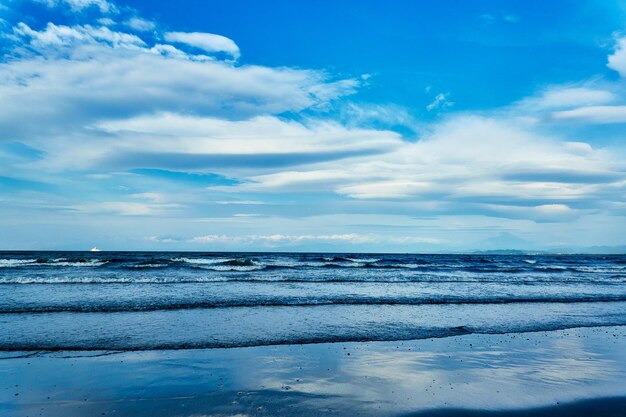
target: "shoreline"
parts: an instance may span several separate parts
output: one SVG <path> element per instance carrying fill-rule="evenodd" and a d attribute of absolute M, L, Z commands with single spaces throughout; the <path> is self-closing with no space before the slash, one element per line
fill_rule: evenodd
<path fill-rule="evenodd" d="M 25 416 L 64 417 L 93 415 L 138 416 L 201 416 L 362 415 L 434 416 L 509 416 L 588 415 L 589 408 L 607 411 L 600 416 L 624 415 L 626 408 L 626 336 L 626 326 L 617 326 L 502 334 L 473 334 L 406 341 L 356 342 L 183 350 L 106 352 L 95 355 L 72 355 L 80 352 L 32 352 L 21 357 L 0 359 L 0 373 L 6 376 L 0 384 L 0 413 L 17 417 Z M 617 409 L 621 414 L 610 414 Z"/>
<path fill-rule="evenodd" d="M 69 356 L 62 358 L 79 357 L 92 357 L 128 353 L 153 352 L 166 352 L 216 350 L 247 349 L 270 347 L 290 347 L 314 345 L 356 344 L 379 343 L 407 343 L 435 339 L 443 339 L 470 336 L 497 336 L 535 334 L 573 330 L 612 328 L 626 328 L 626 324 L 607 324 L 601 325 L 555 326 L 551 328 L 500 332 L 476 332 L 469 330 L 462 326 L 452 329 L 459 332 L 454 333 L 415 338 L 415 337 L 392 339 L 365 339 L 319 340 L 300 340 L 284 342 L 278 341 L 254 344 L 232 345 L 208 345 L 173 347 L 157 347 L 118 349 L 105 349 L 97 347 L 91 348 L 78 348 L 70 347 L 26 349 L 16 348 L 5 348 L 0 346 L 0 355 L 11 353 L 24 353 L 24 355 L 9 357 L 0 356 L 0 360 L 11 359 L 17 359 L 27 357 L 35 357 L 39 355 L 52 355 L 65 352 L 80 353 L 80 352 L 97 353 L 93 355 Z"/>

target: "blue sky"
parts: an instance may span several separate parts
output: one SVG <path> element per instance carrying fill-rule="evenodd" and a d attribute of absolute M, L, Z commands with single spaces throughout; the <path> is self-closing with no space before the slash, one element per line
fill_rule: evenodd
<path fill-rule="evenodd" d="M 387 1 L 269 1 L 205 1 L 1 0 L 0 13 L 0 249 L 84 249 L 96 245 L 105 249 L 193 250 L 293 250 L 434 252 L 505 248 L 566 250 L 626 244 L 626 1 L 556 1 L 545 4 L 523 1 Z"/>

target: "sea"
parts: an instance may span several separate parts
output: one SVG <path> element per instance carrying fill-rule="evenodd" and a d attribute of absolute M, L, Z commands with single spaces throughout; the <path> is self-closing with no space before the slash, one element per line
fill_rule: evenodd
<path fill-rule="evenodd" d="M 0 251 L 0 351 L 110 351 L 221 348 L 310 343 L 407 340 L 446 337 L 467 334 L 500 334 L 601 326 L 626 325 L 626 255 L 585 255 L 387 254 L 144 252 L 30 252 Z"/>

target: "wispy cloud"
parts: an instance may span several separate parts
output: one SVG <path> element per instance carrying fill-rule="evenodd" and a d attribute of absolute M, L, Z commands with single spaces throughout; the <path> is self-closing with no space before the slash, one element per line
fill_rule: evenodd
<path fill-rule="evenodd" d="M 552 117 L 556 120 L 561 121 L 575 121 L 584 123 L 599 124 L 622 123 L 626 123 L 626 105 L 621 105 L 617 106 L 590 106 L 567 110 L 559 111 L 552 113 Z"/>
<path fill-rule="evenodd" d="M 264 246 L 281 246 L 297 244 L 324 243 L 346 243 L 358 245 L 386 243 L 401 244 L 427 244 L 436 245 L 445 242 L 440 239 L 427 237 L 411 236 L 399 236 L 387 237 L 378 235 L 370 234 L 346 233 L 348 234 L 288 235 L 282 234 L 260 235 L 235 236 L 225 235 L 208 235 L 191 238 L 189 241 L 197 244 L 212 244 L 216 243 L 225 244 L 238 244 L 249 245 L 260 244 Z"/>
<path fill-rule="evenodd" d="M 75 11 L 81 11 L 88 8 L 93 7 L 97 8 L 103 13 L 116 13 L 118 10 L 117 6 L 113 3 L 106 0 L 34 0 L 40 3 L 44 4 L 50 7 L 66 6 Z"/>
<path fill-rule="evenodd" d="M 481 21 L 487 24 L 493 24 L 497 22 L 513 23 L 517 23 L 521 20 L 520 16 L 512 13 L 485 13 L 479 16 L 479 18 Z"/>
<path fill-rule="evenodd" d="M 198 48 L 209 53 L 220 52 L 224 52 L 230 55 L 235 59 L 239 58 L 240 52 L 239 47 L 230 39 L 223 36 L 209 33 L 192 32 L 188 33 L 184 32 L 166 32 L 164 35 L 164 39 L 169 42 L 175 43 L 179 43 Z"/>
<path fill-rule="evenodd" d="M 124 24 L 131 29 L 141 32 L 153 31 L 157 28 L 155 22 L 135 16 L 133 16 L 124 22 Z"/>
<path fill-rule="evenodd" d="M 106 213 L 125 216 L 152 216 L 161 215 L 168 210 L 180 208 L 181 206 L 177 204 L 141 203 L 143 202 L 118 202 L 120 201 L 112 202 L 107 201 L 99 203 L 85 204 L 67 207 L 68 209 L 78 211 L 84 213 L 90 213 L 94 214 L 101 213 Z"/>
<path fill-rule="evenodd" d="M 352 233 L 352 234 L 313 235 L 285 235 L 281 234 L 265 235 L 236 236 L 220 235 L 208 235 L 191 238 L 190 242 L 197 243 L 251 243 L 259 241 L 271 244 L 297 243 L 305 241 L 344 241 L 358 244 L 375 242 L 376 238 L 372 236 L 361 235 Z"/>
<path fill-rule="evenodd" d="M 617 99 L 616 95 L 612 92 L 605 89 L 595 88 L 580 86 L 559 86 L 549 88 L 537 95 L 526 99 L 521 104 L 525 111 L 567 108 L 582 106 L 603 104 L 612 102 Z"/>
<path fill-rule="evenodd" d="M 441 93 L 437 94 L 432 102 L 426 106 L 427 111 L 441 110 L 446 109 L 453 106 L 454 102 L 449 101 L 449 94 Z"/>

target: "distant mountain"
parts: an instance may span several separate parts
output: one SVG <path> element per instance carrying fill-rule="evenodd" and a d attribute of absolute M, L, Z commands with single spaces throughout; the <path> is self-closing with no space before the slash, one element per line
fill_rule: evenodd
<path fill-rule="evenodd" d="M 479 250 L 471 251 L 468 253 L 486 255 L 529 255 L 552 254 L 599 254 L 626 255 L 626 246 L 622 245 L 620 246 L 602 246 L 580 247 L 566 247 L 550 248 L 545 250 L 521 249 L 505 249 Z"/>
<path fill-rule="evenodd" d="M 579 247 L 562 247 L 550 248 L 548 252 L 555 253 L 561 253 L 602 254 L 626 254 L 626 245 L 600 245 L 602 246 Z"/>
<path fill-rule="evenodd" d="M 519 237 L 509 232 L 501 232 L 494 236 L 486 239 L 479 243 L 476 248 L 478 250 L 489 251 L 498 250 L 496 251 L 505 250 L 517 250 L 524 251 L 532 249 L 536 246 L 534 243 Z"/>

